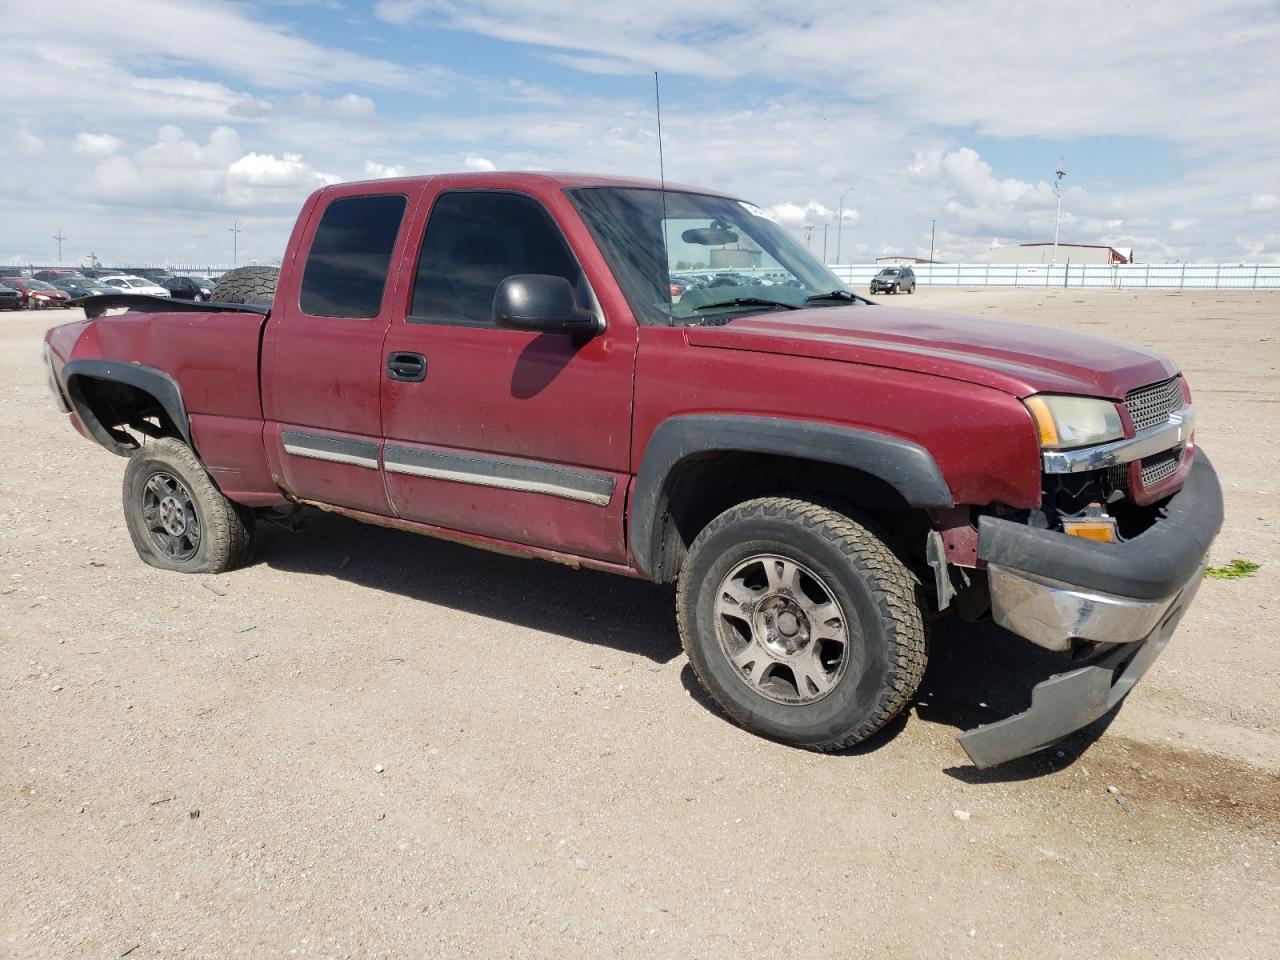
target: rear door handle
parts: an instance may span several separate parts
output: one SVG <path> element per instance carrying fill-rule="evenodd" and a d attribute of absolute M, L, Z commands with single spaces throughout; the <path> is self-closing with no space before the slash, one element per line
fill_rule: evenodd
<path fill-rule="evenodd" d="M 392 379 L 408 382 L 420 382 L 425 379 L 427 372 L 427 363 L 423 354 L 408 352 L 392 352 L 388 357 L 386 365 L 387 375 Z"/>

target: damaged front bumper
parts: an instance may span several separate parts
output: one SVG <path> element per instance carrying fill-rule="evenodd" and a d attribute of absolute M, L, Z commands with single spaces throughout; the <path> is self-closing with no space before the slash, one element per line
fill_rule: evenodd
<path fill-rule="evenodd" d="M 1040 750 L 1106 714 L 1125 697 L 1162 651 L 1199 588 L 1209 546 L 1222 525 L 1223 509 L 1221 488 L 1210 461 L 1198 450 L 1185 486 L 1165 505 L 1163 517 L 1144 533 L 1124 543 L 1102 544 L 985 516 L 980 521 L 978 555 L 988 564 L 993 618 L 1002 626 L 1050 650 L 1069 650 L 1082 643 L 1115 644 L 1086 665 L 1055 676 L 1033 687 L 1030 710 L 962 734 L 958 740 L 976 767 L 985 768 Z"/>

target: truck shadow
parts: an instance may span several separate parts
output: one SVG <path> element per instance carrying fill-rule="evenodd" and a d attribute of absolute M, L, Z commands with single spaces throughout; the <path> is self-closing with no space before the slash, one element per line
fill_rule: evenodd
<path fill-rule="evenodd" d="M 257 556 L 271 568 L 296 573 L 328 576 L 380 591 L 613 649 L 660 663 L 670 663 L 682 654 L 673 614 L 674 589 L 620 576 L 500 555 L 401 531 L 377 527 L 320 511 L 303 510 L 289 529 L 278 523 L 260 523 Z M 954 728 L 956 733 L 1021 712 L 1030 705 L 1030 690 L 1037 683 L 1073 666 L 1067 658 L 1041 649 L 989 622 L 969 624 L 946 618 L 934 623 L 928 669 L 910 708 L 867 741 L 843 753 L 849 757 L 871 753 L 900 734 L 913 714 L 925 722 Z M 966 764 L 947 769 L 946 774 L 970 783 L 1011 781 L 1041 776 L 1070 765 L 1104 732 L 1117 712 L 1112 712 L 1045 751 L 982 772 Z M 692 699 L 708 711 L 724 716 L 685 665 L 680 678 Z"/>
<path fill-rule="evenodd" d="M 273 522 L 258 523 L 257 559 L 274 569 L 334 578 L 463 612 L 563 636 L 584 643 L 606 646 L 659 663 L 671 662 L 682 652 L 673 617 L 674 589 L 630 578 L 506 556 L 393 529 L 377 527 L 316 510 L 302 510 L 295 516 L 293 531 Z"/>

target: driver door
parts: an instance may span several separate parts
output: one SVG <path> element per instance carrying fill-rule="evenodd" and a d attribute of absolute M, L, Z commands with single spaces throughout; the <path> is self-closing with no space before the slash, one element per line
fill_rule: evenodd
<path fill-rule="evenodd" d="M 607 318 L 604 333 L 583 342 L 561 333 L 541 333 L 499 328 L 491 320 L 495 287 L 508 276 L 534 273 L 563 276 L 574 286 L 578 303 L 598 309 L 588 276 L 555 219 L 539 199 L 516 190 L 454 190 L 430 196 L 411 295 L 392 319 L 385 341 L 381 398 L 386 488 L 396 516 L 437 526 L 609 561 L 625 562 L 624 515 L 629 465 L 632 388 L 637 333 L 630 319 Z"/>

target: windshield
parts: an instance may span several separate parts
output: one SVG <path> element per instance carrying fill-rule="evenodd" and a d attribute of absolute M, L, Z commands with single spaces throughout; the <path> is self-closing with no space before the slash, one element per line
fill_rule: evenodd
<path fill-rule="evenodd" d="M 648 188 L 590 187 L 568 191 L 601 248 L 639 323 L 646 325 L 701 322 L 736 313 L 807 306 L 806 299 L 840 292 L 846 299 L 850 296 L 842 282 L 758 207 L 728 198 Z M 832 299 L 832 304 L 847 304 L 848 300 Z"/>
<path fill-rule="evenodd" d="M 39 290 L 52 290 L 57 289 L 45 282 L 37 280 L 27 280 L 27 286 L 32 289 Z"/>
<path fill-rule="evenodd" d="M 900 271 L 895 268 L 885 268 L 880 273 L 881 276 L 895 276 L 899 275 Z"/>

